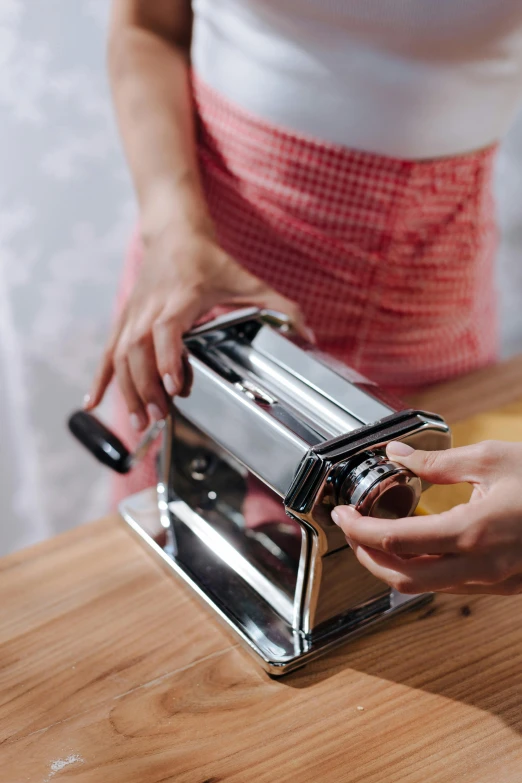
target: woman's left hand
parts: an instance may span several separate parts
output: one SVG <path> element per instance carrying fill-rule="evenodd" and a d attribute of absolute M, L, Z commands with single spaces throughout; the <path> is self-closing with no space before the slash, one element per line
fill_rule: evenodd
<path fill-rule="evenodd" d="M 508 595 L 522 593 L 522 443 L 486 441 L 475 445 L 436 452 L 415 451 L 403 443 L 388 444 L 387 455 L 419 476 L 435 484 L 451 484 L 467 482 L 473 485 L 471 501 L 439 514 L 392 520 L 363 517 L 351 506 L 338 506 L 331 515 L 345 534 L 359 561 L 377 577 L 402 593 L 411 594 L 430 591 L 463 594 L 486 593 Z"/>

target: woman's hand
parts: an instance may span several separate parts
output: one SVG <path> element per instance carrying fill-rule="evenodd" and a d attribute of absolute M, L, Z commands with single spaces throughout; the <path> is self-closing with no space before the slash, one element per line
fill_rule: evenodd
<path fill-rule="evenodd" d="M 167 229 L 146 248 L 142 270 L 129 300 L 108 343 L 90 394 L 86 397 L 85 406 L 89 411 L 100 403 L 111 380 L 114 375 L 127 404 L 133 428 L 143 430 L 149 421 L 163 418 L 168 412 L 168 397 L 186 394 L 190 387 L 189 366 L 184 355 L 182 337 L 196 321 L 218 305 L 237 307 L 247 304 L 285 312 L 299 333 L 307 335 L 299 308 L 245 270 L 219 247 L 210 231 L 181 230 Z"/>
<path fill-rule="evenodd" d="M 116 108 L 139 204 L 142 230 L 147 238 L 144 261 L 139 279 L 110 339 L 85 406 L 89 410 L 99 404 L 114 375 L 126 401 L 133 426 L 141 431 L 151 419 L 161 419 L 168 412 L 168 398 L 186 393 L 190 382 L 190 370 L 183 353 L 182 337 L 200 318 L 219 305 L 235 307 L 247 304 L 287 313 L 298 332 L 304 333 L 301 315 L 296 305 L 274 291 L 244 269 L 219 248 L 214 237 L 200 176 L 190 75 L 190 54 L 193 14 L 190 0 L 172 2 L 145 0 L 113 0 L 109 50 L 109 67 Z"/>
<path fill-rule="evenodd" d="M 522 443 L 487 441 L 476 445 L 439 452 L 414 451 L 404 443 L 391 443 L 387 450 L 388 456 L 434 484 L 472 483 L 473 489 L 471 501 L 440 514 L 393 520 L 375 519 L 361 516 L 350 506 L 341 506 L 335 509 L 332 516 L 345 534 L 359 561 L 377 577 L 401 592 L 409 594 L 430 591 L 468 594 L 485 593 L 508 595 L 522 592 Z"/>

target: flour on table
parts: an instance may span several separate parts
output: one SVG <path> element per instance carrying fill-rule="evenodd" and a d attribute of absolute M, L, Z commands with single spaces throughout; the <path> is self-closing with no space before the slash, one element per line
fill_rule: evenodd
<path fill-rule="evenodd" d="M 70 765 L 80 763 L 84 763 L 85 760 L 78 754 L 70 755 L 64 759 L 58 759 L 51 763 L 50 769 L 50 773 L 46 779 L 44 783 L 48 783 L 55 774 Z"/>

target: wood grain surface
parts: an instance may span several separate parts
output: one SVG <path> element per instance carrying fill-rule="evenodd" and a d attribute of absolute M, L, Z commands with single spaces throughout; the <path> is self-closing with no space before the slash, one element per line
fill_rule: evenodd
<path fill-rule="evenodd" d="M 81 528 L 0 561 L 0 783 L 99 783 L 231 783 L 297 781 L 364 783 L 521 783 L 522 775 L 522 597 L 438 597 L 432 605 L 403 616 L 282 680 L 270 680 L 177 580 L 167 575 L 139 545 L 116 516 Z M 522 398 L 522 358 L 423 394 L 418 402 L 454 421 Z"/>

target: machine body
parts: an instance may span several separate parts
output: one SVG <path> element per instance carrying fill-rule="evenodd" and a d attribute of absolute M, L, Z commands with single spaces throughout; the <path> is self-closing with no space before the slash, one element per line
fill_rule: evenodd
<path fill-rule="evenodd" d="M 164 426 L 156 487 L 127 499 L 120 508 L 124 519 L 170 570 L 181 576 L 233 631 L 272 675 L 284 674 L 390 615 L 426 600 L 431 596 L 403 596 L 378 580 L 359 564 L 341 531 L 331 520 L 331 509 L 342 503 L 354 504 L 362 514 L 392 519 L 413 514 L 424 486 L 419 478 L 385 456 L 386 443 L 400 439 L 419 449 L 438 450 L 451 446 L 449 426 L 437 415 L 405 408 L 399 401 L 389 398 L 374 384 L 291 335 L 284 316 L 251 308 L 223 316 L 193 330 L 185 339 L 194 378 L 190 397 L 175 400 Z M 98 443 L 98 458 L 107 463 L 108 449 Z M 90 448 L 88 438 L 77 435 Z M 132 454 L 124 457 L 131 466 Z"/>

